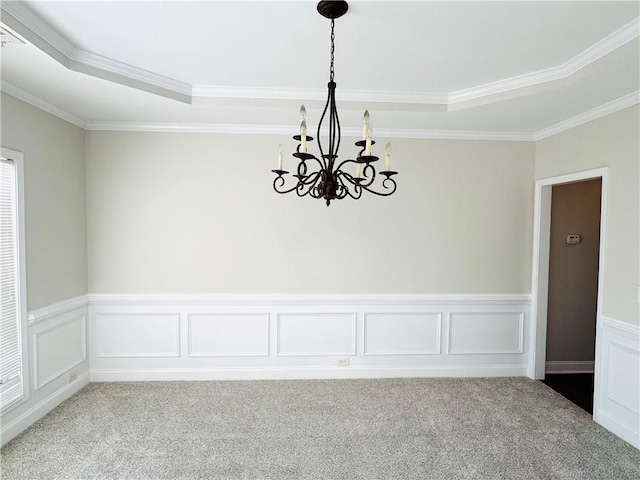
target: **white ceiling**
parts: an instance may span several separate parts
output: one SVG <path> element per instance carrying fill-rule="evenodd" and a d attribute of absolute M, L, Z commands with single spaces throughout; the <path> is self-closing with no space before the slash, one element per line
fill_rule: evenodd
<path fill-rule="evenodd" d="M 306 102 L 311 128 L 320 115 L 329 74 L 329 21 L 316 13 L 315 2 L 152 2 L 2 2 L 2 23 L 27 42 L 2 48 L 2 89 L 89 129 L 107 129 L 295 133 L 299 103 Z M 346 134 L 358 132 L 363 109 L 370 108 L 378 134 L 410 137 L 534 139 L 637 102 L 640 79 L 639 2 L 393 2 L 351 2 L 346 16 L 336 20 L 336 74 L 338 106 Z"/>

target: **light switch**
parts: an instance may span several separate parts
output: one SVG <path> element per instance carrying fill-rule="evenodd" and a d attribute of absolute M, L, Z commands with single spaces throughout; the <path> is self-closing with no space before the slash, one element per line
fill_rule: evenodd
<path fill-rule="evenodd" d="M 569 244 L 579 244 L 581 241 L 581 236 L 578 234 L 568 234 L 566 238 L 566 243 Z"/>

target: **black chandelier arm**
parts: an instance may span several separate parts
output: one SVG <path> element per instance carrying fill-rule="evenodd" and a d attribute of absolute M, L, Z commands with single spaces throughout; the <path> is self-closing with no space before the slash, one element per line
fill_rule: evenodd
<path fill-rule="evenodd" d="M 344 188 L 348 196 L 354 199 L 359 199 L 362 194 L 362 189 L 360 186 L 358 181 L 356 181 L 354 177 L 349 174 L 341 171 L 336 173 L 340 183 Z M 349 186 L 345 185 L 345 180 L 349 182 L 353 187 L 353 189 L 349 188 Z"/>
<path fill-rule="evenodd" d="M 322 143 L 320 140 L 321 127 L 325 117 L 330 104 L 331 89 L 329 89 L 327 100 L 317 128 L 318 147 L 320 151 L 321 157 L 325 161 L 326 157 L 322 147 Z"/>
<path fill-rule="evenodd" d="M 307 177 L 299 180 L 296 191 L 297 195 L 300 197 L 306 196 L 308 194 L 315 198 L 313 192 L 321 176 L 322 171 L 318 171 L 313 173 Z"/>
<path fill-rule="evenodd" d="M 322 172 L 321 170 L 313 172 L 299 179 L 299 183 L 303 185 L 306 185 L 315 184 L 318 180 Z"/>
<path fill-rule="evenodd" d="M 285 180 L 282 174 L 277 174 L 276 178 L 274 179 L 273 186 L 274 189 L 277 193 L 282 194 L 290 193 L 298 188 L 299 183 L 297 183 L 291 188 L 283 190 L 280 189 L 285 185 Z M 283 173 L 287 173 L 289 172 L 285 172 Z"/>
<path fill-rule="evenodd" d="M 398 172 L 380 172 L 387 177 L 382 181 L 382 187 L 390 191 L 386 192 L 380 192 L 372 189 L 367 186 L 362 186 L 363 189 L 373 194 L 384 197 L 392 195 L 396 191 L 397 187 L 396 181 L 390 176 Z M 387 186 L 387 182 L 391 184 L 391 186 Z"/>
<path fill-rule="evenodd" d="M 319 163 L 318 164 L 321 170 L 326 168 L 326 164 L 314 155 L 312 154 L 302 154 L 299 152 L 297 152 L 292 155 L 296 158 L 302 163 L 303 161 L 310 160 L 314 160 Z"/>
<path fill-rule="evenodd" d="M 331 102 L 330 109 L 330 121 L 329 125 L 330 131 L 329 135 L 330 147 L 330 154 L 331 156 L 329 160 L 330 169 L 331 171 L 338 156 L 341 138 L 341 131 L 339 117 L 335 100 L 335 89 L 336 85 L 332 81 L 331 93 L 330 98 Z"/>
<path fill-rule="evenodd" d="M 376 176 L 374 167 L 371 165 L 366 165 L 363 171 L 364 178 L 369 178 L 368 182 L 363 182 L 362 179 L 357 179 L 348 173 L 341 171 L 337 172 L 340 179 L 345 179 L 350 183 L 354 185 L 354 190 L 358 190 L 360 194 L 358 197 L 359 198 L 363 190 L 365 190 L 376 195 L 383 196 L 390 196 L 396 191 L 397 187 L 395 180 L 391 177 L 398 173 L 393 171 L 384 172 L 380 172 L 380 175 L 387 177 L 382 181 L 381 186 L 386 190 L 390 190 L 387 192 L 376 191 L 371 187 L 374 182 Z M 370 169 L 372 174 L 370 178 L 366 173 Z M 357 198 L 352 195 L 351 194 L 352 198 Z"/>

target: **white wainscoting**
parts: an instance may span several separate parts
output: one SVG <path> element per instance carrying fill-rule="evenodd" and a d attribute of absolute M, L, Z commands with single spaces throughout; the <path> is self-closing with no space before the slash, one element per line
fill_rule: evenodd
<path fill-rule="evenodd" d="M 513 312 L 490 311 L 486 312 L 450 312 L 448 354 L 523 354 L 524 330 L 524 312 Z"/>
<path fill-rule="evenodd" d="M 600 327 L 599 343 L 596 354 L 596 393 L 594 409 L 594 420 L 636 447 L 640 449 L 640 326 L 631 324 L 602 316 Z"/>
<path fill-rule="evenodd" d="M 28 367 L 30 381 L 28 387 L 29 399 L 2 413 L 1 426 L 1 445 L 5 444 L 52 410 L 61 403 L 88 384 L 90 380 L 89 374 L 87 338 L 88 295 L 78 297 L 62 301 L 37 310 L 30 311 L 28 317 Z"/>
<path fill-rule="evenodd" d="M 101 312 L 96 314 L 93 326 L 95 331 L 94 345 L 95 349 L 95 356 L 99 358 L 146 357 L 180 357 L 180 313 L 151 312 Z"/>
<path fill-rule="evenodd" d="M 248 314 L 216 313 L 198 313 L 188 315 L 189 327 L 188 333 L 189 347 L 189 357 L 256 356 L 269 356 L 269 313 Z"/>
<path fill-rule="evenodd" d="M 339 313 L 323 312 L 321 313 L 278 313 L 277 318 L 277 356 L 351 356 L 356 355 L 356 313 Z"/>
<path fill-rule="evenodd" d="M 90 295 L 89 321 L 91 380 L 97 381 L 313 378 L 357 378 L 443 376 L 525 376 L 529 353 L 522 347 L 529 344 L 523 337 L 528 330 L 530 295 L 101 295 Z"/>
<path fill-rule="evenodd" d="M 364 342 L 363 355 L 420 355 L 441 354 L 441 323 L 442 313 L 364 313 Z"/>
<path fill-rule="evenodd" d="M 30 349 L 32 353 L 34 374 L 33 379 L 35 391 L 39 389 L 87 359 L 86 346 L 86 307 L 81 309 L 61 315 L 54 320 L 35 324 L 28 330 L 31 337 Z"/>

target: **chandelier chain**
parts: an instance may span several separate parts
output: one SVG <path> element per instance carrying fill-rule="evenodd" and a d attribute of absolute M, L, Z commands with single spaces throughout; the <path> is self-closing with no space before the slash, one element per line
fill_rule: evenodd
<path fill-rule="evenodd" d="M 331 47 L 330 54 L 331 52 L 330 73 L 330 81 L 333 82 L 334 80 L 334 52 L 335 48 L 334 43 L 335 37 L 334 30 L 334 26 L 335 24 L 334 19 L 331 19 Z"/>

